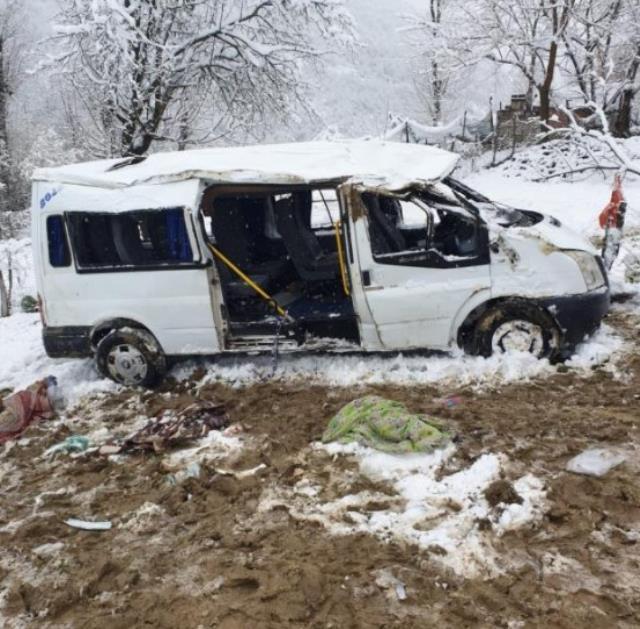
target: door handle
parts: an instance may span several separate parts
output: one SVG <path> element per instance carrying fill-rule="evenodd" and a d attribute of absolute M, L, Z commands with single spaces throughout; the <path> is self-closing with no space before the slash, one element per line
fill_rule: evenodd
<path fill-rule="evenodd" d="M 363 270 L 361 274 L 362 278 L 362 282 L 363 286 L 367 287 L 371 285 L 371 272 L 368 270 Z"/>

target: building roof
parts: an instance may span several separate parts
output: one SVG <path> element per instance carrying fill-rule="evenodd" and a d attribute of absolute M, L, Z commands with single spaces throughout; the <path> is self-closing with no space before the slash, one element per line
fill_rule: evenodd
<path fill-rule="evenodd" d="M 108 188 L 120 188 L 142 184 L 160 184 L 202 178 L 213 183 L 272 184 L 313 184 L 322 182 L 349 181 L 393 189 L 401 189 L 413 184 L 433 183 L 451 173 L 459 159 L 456 154 L 430 146 L 370 140 L 350 140 L 352 141 L 314 142 L 202 149 L 177 152 L 155 153 L 143 158 L 104 160 L 37 170 L 33 176 L 33 180 Z"/>

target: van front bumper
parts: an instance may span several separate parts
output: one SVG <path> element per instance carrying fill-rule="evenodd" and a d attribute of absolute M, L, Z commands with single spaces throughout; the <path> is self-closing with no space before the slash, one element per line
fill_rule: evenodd
<path fill-rule="evenodd" d="M 91 348 L 90 337 L 91 327 L 75 326 L 53 327 L 45 326 L 42 333 L 45 350 L 48 356 L 52 358 L 76 358 L 91 357 L 93 353 Z"/>
<path fill-rule="evenodd" d="M 550 312 L 558 324 L 563 334 L 562 343 L 562 354 L 572 353 L 576 346 L 587 337 L 594 333 L 610 309 L 610 293 L 608 287 L 603 287 L 580 295 L 559 296 L 541 300 L 541 305 Z"/>

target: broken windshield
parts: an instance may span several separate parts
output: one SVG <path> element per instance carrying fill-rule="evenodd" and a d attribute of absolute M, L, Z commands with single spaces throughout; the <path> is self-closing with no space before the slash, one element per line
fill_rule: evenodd
<path fill-rule="evenodd" d="M 449 177 L 443 181 L 454 193 L 458 199 L 466 205 L 471 205 L 478 211 L 490 212 L 494 221 L 502 227 L 509 227 L 514 226 L 525 227 L 534 225 L 543 220 L 543 216 L 536 212 L 521 210 L 502 204 L 493 201 L 462 183 L 455 179 Z"/>

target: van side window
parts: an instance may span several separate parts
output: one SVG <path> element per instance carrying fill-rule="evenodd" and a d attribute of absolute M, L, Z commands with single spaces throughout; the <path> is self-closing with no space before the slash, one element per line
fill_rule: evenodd
<path fill-rule="evenodd" d="M 336 190 L 334 189 L 327 189 L 323 190 L 319 189 L 312 192 L 311 228 L 315 231 L 322 230 L 333 229 L 336 222 L 340 221 L 340 208 Z"/>
<path fill-rule="evenodd" d="M 378 264 L 439 268 L 450 268 L 488 264 L 489 260 L 487 229 L 482 222 L 461 207 L 443 204 L 421 196 L 404 199 L 388 196 L 365 193 L 362 197 L 368 213 L 369 233 L 373 258 Z"/>
<path fill-rule="evenodd" d="M 427 211 L 411 201 L 406 201 L 394 197 L 365 193 L 363 199 L 368 212 L 369 233 L 373 257 L 375 261 L 381 264 L 402 264 L 397 260 L 409 257 L 413 259 L 413 254 L 425 255 L 426 246 L 428 218 Z"/>
<path fill-rule="evenodd" d="M 49 260 L 51 267 L 58 268 L 69 267 L 71 263 L 71 259 L 69 246 L 65 230 L 64 221 L 62 215 L 53 215 L 48 217 L 46 222 Z"/>
<path fill-rule="evenodd" d="M 72 212 L 68 213 L 72 242 L 79 269 L 134 268 L 153 268 L 172 265 L 189 264 L 194 262 L 193 254 L 186 227 L 183 208 L 172 208 L 165 210 L 154 210 L 117 213 Z"/>

